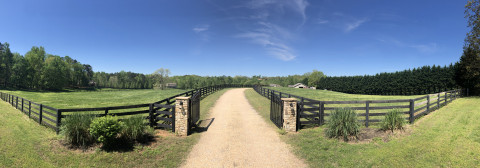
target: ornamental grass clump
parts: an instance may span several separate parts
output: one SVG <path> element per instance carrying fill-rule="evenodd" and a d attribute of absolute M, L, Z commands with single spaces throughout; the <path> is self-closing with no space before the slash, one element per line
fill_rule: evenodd
<path fill-rule="evenodd" d="M 357 115 L 353 109 L 349 108 L 338 108 L 333 112 L 332 112 L 330 116 L 330 120 L 327 124 L 327 126 L 326 135 L 331 138 L 336 138 L 343 137 L 344 140 L 347 141 L 349 140 L 349 137 L 353 137 L 357 138 L 358 132 L 359 134 L 359 129 L 360 125 L 357 121 Z"/>
<path fill-rule="evenodd" d="M 90 125 L 90 133 L 98 142 L 102 143 L 105 147 L 109 147 L 112 146 L 115 142 L 115 140 L 124 127 L 123 123 L 119 121 L 116 117 L 110 116 L 107 116 L 103 117 L 95 118 Z"/>
<path fill-rule="evenodd" d="M 404 118 L 402 116 L 402 112 L 398 109 L 394 109 L 390 111 L 385 115 L 385 119 L 382 121 L 381 125 L 381 129 L 386 131 L 387 130 L 391 130 L 392 132 L 396 129 L 403 129 L 403 127 L 406 122 Z"/>
<path fill-rule="evenodd" d="M 122 121 L 124 124 L 124 128 L 122 131 L 121 135 L 125 138 L 132 141 L 139 140 L 143 138 L 147 135 L 149 134 L 148 127 L 146 124 L 145 117 L 141 116 L 133 116 Z"/>
<path fill-rule="evenodd" d="M 94 143 L 94 138 L 90 135 L 89 128 L 91 123 L 95 116 L 87 114 L 81 114 L 75 113 L 67 116 L 62 122 L 60 129 L 60 134 L 64 136 L 66 141 L 71 145 L 76 146 L 82 147 L 86 147 Z"/>

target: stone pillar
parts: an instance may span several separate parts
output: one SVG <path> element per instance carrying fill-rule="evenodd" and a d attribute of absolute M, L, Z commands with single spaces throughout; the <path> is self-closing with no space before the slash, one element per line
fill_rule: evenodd
<path fill-rule="evenodd" d="M 297 130 L 297 100 L 294 98 L 282 98 L 283 106 L 283 129 L 287 132 L 296 132 Z"/>
<path fill-rule="evenodd" d="M 188 97 L 176 97 L 175 110 L 175 133 L 179 136 L 186 136 L 188 135 L 189 125 L 189 102 L 190 98 Z"/>

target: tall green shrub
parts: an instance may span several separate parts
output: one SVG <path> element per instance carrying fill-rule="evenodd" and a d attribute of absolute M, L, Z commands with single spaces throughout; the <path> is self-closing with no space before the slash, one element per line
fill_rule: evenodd
<path fill-rule="evenodd" d="M 357 120 L 357 115 L 353 109 L 349 108 L 338 108 L 333 112 L 332 112 L 330 116 L 330 120 L 327 124 L 327 129 L 326 133 L 328 137 L 333 138 L 343 137 L 345 141 L 348 141 L 348 137 L 353 135 L 356 139 L 359 132 L 359 128 L 360 126 Z"/>
<path fill-rule="evenodd" d="M 391 130 L 393 133 L 394 129 L 403 129 L 403 127 L 406 122 L 404 118 L 402 116 L 402 112 L 398 109 L 394 109 L 390 111 L 385 115 L 385 119 L 384 119 L 381 124 L 381 128 L 384 130 Z"/>
<path fill-rule="evenodd" d="M 95 118 L 90 125 L 90 133 L 97 141 L 102 143 L 105 146 L 111 146 L 113 143 L 115 139 L 123 128 L 124 127 L 122 123 L 115 117 L 110 116 L 107 116 L 103 117 Z"/>
<path fill-rule="evenodd" d="M 125 127 L 124 128 L 122 131 L 122 136 L 123 136 L 130 140 L 139 140 L 147 134 L 147 127 L 146 122 L 143 116 L 134 116 L 132 117 L 131 117 L 122 121 L 123 122 Z"/>
<path fill-rule="evenodd" d="M 81 114 L 75 113 L 71 115 L 69 115 L 64 119 L 60 128 L 61 132 L 59 133 L 65 137 L 66 141 L 72 145 L 85 147 L 94 142 L 94 140 L 90 134 L 89 132 L 89 128 L 91 123 L 94 118 L 94 116 L 86 114 Z"/>

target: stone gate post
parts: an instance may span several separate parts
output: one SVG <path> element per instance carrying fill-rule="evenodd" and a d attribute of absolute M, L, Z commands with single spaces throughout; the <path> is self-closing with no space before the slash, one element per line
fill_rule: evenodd
<path fill-rule="evenodd" d="M 294 98 L 282 98 L 283 106 L 283 129 L 287 132 L 296 132 L 297 130 L 297 100 Z"/>
<path fill-rule="evenodd" d="M 186 136 L 188 135 L 189 125 L 189 105 L 190 97 L 176 97 L 175 110 L 175 133 L 179 136 Z"/>

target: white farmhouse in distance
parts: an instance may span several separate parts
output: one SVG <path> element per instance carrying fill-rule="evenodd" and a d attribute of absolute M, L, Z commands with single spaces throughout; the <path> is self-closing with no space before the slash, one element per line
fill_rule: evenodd
<path fill-rule="evenodd" d="M 276 84 L 269 84 L 270 87 L 282 87 L 280 85 Z"/>
<path fill-rule="evenodd" d="M 309 87 L 301 83 L 298 83 L 294 85 L 288 85 L 288 87 L 299 88 L 309 88 Z"/>

